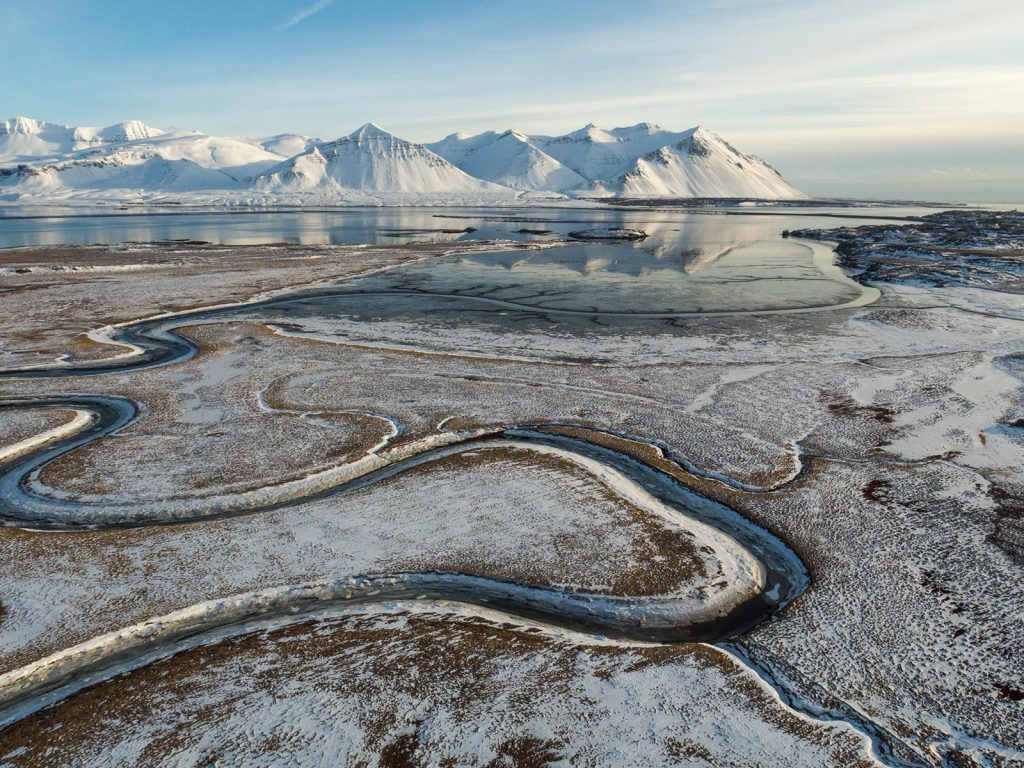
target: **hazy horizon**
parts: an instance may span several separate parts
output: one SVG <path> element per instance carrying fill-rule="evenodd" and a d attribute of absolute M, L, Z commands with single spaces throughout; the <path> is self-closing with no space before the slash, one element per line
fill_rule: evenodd
<path fill-rule="evenodd" d="M 190 1 L 159 8 L 107 2 L 102 13 L 65 1 L 0 0 L 9 58 L 29 63 L 17 79 L 4 84 L 1 118 L 19 115 L 74 125 L 103 125 L 134 118 L 166 130 L 195 130 L 224 135 L 270 135 L 291 131 L 330 140 L 370 120 L 406 139 L 427 143 L 457 131 L 517 129 L 528 133 L 561 134 L 591 122 L 607 128 L 649 121 L 677 131 L 701 124 L 776 166 L 794 185 L 811 195 L 980 201 L 1024 199 L 1024 70 L 1019 53 L 1024 36 L 1024 5 L 997 0 L 922 3 L 772 3 L 732 0 L 711 5 L 645 0 L 624 6 L 606 1 L 549 5 L 531 0 L 498 9 L 465 2 L 395 3 L 373 8 L 341 0 L 204 4 Z"/>

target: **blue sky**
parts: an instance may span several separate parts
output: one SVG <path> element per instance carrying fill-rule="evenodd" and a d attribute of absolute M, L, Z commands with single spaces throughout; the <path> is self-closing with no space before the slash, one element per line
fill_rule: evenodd
<path fill-rule="evenodd" d="M 678 130 L 702 123 L 744 150 L 764 156 L 808 193 L 1024 201 L 1024 2 L 1001 0 L 861 0 L 854 2 L 627 0 L 476 2 L 457 0 L 376 2 L 344 0 L 122 2 L 0 0 L 7 77 L 0 84 L 0 112 L 77 125 L 103 125 L 134 117 L 165 129 L 195 129 L 229 135 L 264 135 L 292 131 L 332 139 L 371 119 L 409 140 L 430 141 L 456 130 L 515 129 L 537 133 L 563 133 L 591 121 L 608 128 L 648 120 Z"/>

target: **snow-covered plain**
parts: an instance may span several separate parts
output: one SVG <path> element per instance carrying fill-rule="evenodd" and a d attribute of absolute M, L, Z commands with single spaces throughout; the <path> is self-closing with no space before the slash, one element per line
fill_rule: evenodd
<path fill-rule="evenodd" d="M 575 197 L 638 197 L 792 199 L 804 197 L 763 160 L 740 152 L 704 127 L 675 133 L 647 123 L 606 131 L 591 125 L 563 136 L 530 136 L 514 131 L 473 135 L 454 134 L 428 146 L 405 141 L 370 123 L 348 135 L 329 142 L 289 133 L 260 139 L 209 136 L 199 132 L 166 133 L 134 120 L 105 128 L 75 128 L 18 117 L 0 123 L 0 202 L 21 204 L 68 203 L 168 203 L 208 205 L 404 205 L 471 204 L 510 205 Z"/>
<path fill-rule="evenodd" d="M 458 606 L 427 605 L 409 612 L 377 609 L 327 621 L 255 633 L 244 638 L 182 654 L 86 692 L 79 701 L 86 716 L 72 720 L 59 708 L 39 714 L 35 723 L 24 721 L 1 738 L 9 766 L 31 765 L 36 757 L 62 762 L 65 757 L 80 765 L 280 765 L 631 766 L 724 765 L 867 768 L 876 764 L 867 754 L 863 737 L 839 723 L 826 727 L 780 706 L 774 693 L 728 654 L 703 646 L 621 647 L 592 638 L 537 629 L 531 635 L 501 627 L 501 614 L 460 616 Z"/>
<path fill-rule="evenodd" d="M 796 312 L 766 314 L 756 301 L 776 278 L 733 263 L 724 227 L 744 228 L 743 217 L 707 217 L 706 252 L 685 254 L 664 243 L 627 245 L 634 262 L 596 246 L 590 261 L 527 244 L 450 243 L 390 248 L 232 248 L 180 245 L 67 251 L 70 263 L 147 263 L 139 272 L 18 271 L 52 262 L 59 251 L 5 253 L 5 367 L 132 354 L 99 342 L 114 337 L 110 324 L 145 315 L 272 292 L 312 271 L 330 300 L 250 306 L 185 327 L 200 354 L 167 367 L 79 377 L 0 380 L 0 398 L 89 393 L 131 397 L 147 406 L 139 420 L 58 460 L 31 479 L 30 491 L 93 503 L 149 505 L 279 484 L 364 453 L 515 427 L 601 436 L 786 541 L 811 572 L 811 587 L 768 622 L 724 644 L 644 645 L 535 626 L 504 613 L 425 603 L 379 605 L 209 643 L 93 687 L 0 732 L 0 756 L 11 765 L 196 762 L 278 764 L 341 761 L 476 764 L 590 764 L 1015 766 L 1024 763 L 1024 632 L 1020 467 L 1024 465 L 1021 319 L 1012 248 L 983 254 L 986 280 L 975 280 L 977 259 L 941 258 L 943 280 L 925 280 L 889 267 L 900 262 L 931 270 L 921 254 L 879 249 L 875 301 L 853 306 L 843 296 Z M 257 513 L 184 525 L 70 533 L 0 530 L 7 561 L 0 583 L 0 636 L 13 668 L 99 635 L 179 609 L 375 568 L 466 570 L 513 580 L 623 593 L 644 583 L 687 594 L 701 579 L 666 584 L 694 562 L 592 475 L 481 447 L 441 473 L 427 467 L 342 495 Z M 644 314 L 638 287 L 669 272 L 682 284 L 736 273 L 730 287 L 745 296 L 725 314 Z M 850 286 L 818 264 L 795 258 L 807 247 L 778 240 L 761 255 L 811 284 Z M 10 443 L 55 426 L 33 412 L 10 422 Z M 57 303 L 75 308 L 61 327 L 47 328 L 48 311 Z M 702 242 L 699 222 L 686 219 L 693 247 Z M 356 276 L 361 252 L 376 273 Z M 729 558 L 705 553 L 708 573 Z M 480 301 L 493 293 L 526 306 Z M 693 293 L 682 288 L 662 294 L 677 302 Z M 560 280 L 569 294 L 543 293 Z M 90 344 L 71 342 L 93 327 Z"/>

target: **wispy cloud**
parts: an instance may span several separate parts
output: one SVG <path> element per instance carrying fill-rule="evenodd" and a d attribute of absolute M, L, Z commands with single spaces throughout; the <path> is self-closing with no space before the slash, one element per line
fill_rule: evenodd
<path fill-rule="evenodd" d="M 296 13 L 285 22 L 285 28 L 291 28 L 309 17 L 323 10 L 332 4 L 334 0 L 315 0 L 317 1 Z"/>

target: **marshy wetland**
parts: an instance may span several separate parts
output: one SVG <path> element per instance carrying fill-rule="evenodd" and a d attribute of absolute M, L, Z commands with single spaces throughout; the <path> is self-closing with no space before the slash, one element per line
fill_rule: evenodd
<path fill-rule="evenodd" d="M 827 210 L 771 215 L 663 210 L 409 210 L 0 219 L 0 271 L 3 330 L 0 352 L 0 718 L 0 762 L 8 765 L 327 762 L 378 764 L 605 764 L 609 762 L 778 764 L 796 754 L 805 765 L 1016 765 L 1022 758 L 1021 554 L 1022 366 L 1018 278 L 930 282 L 891 267 L 930 225 L 924 210 L 866 209 L 863 221 L 833 220 Z M 844 239 L 886 230 L 885 271 L 835 260 L 827 228 L 841 225 Z M 1019 268 L 1012 214 L 982 242 L 957 242 L 1001 274 Z M 571 231 L 642 229 L 644 239 L 574 241 Z M 634 740 L 599 738 L 600 729 L 632 731 Z"/>

